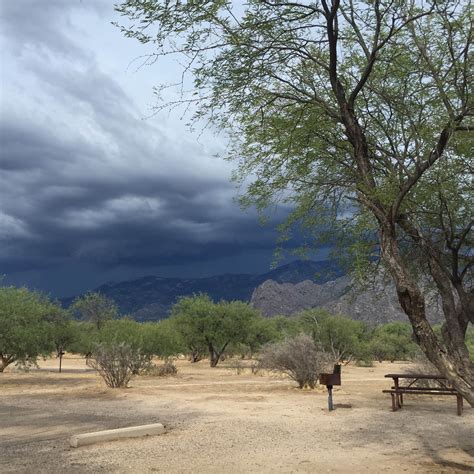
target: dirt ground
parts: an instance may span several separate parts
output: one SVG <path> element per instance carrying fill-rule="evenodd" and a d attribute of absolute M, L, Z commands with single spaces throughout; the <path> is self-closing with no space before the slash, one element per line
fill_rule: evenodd
<path fill-rule="evenodd" d="M 474 410 L 466 405 L 462 418 L 456 415 L 456 397 L 407 396 L 403 410 L 391 413 L 389 396 L 380 392 L 391 385 L 384 373 L 409 371 L 408 363 L 385 363 L 366 368 L 351 366 L 343 367 L 341 388 L 335 390 L 336 411 L 328 412 L 326 389 L 298 390 L 293 382 L 283 377 L 252 375 L 249 370 L 239 375 L 225 364 L 214 369 L 209 368 L 206 361 L 195 364 L 179 360 L 179 376 L 169 378 L 139 377 L 133 379 L 128 389 L 107 389 L 95 372 L 87 371 L 83 360 L 64 360 L 64 373 L 55 373 L 57 360 L 40 363 L 42 369 L 20 374 L 10 370 L 0 375 L 0 473 L 42 473 L 125 472 L 133 473 L 154 472 L 180 473 L 303 472 L 474 472 Z M 151 423 L 164 423 L 168 433 L 158 436 L 132 440 L 124 440 L 72 449 L 67 443 L 72 434 Z"/>

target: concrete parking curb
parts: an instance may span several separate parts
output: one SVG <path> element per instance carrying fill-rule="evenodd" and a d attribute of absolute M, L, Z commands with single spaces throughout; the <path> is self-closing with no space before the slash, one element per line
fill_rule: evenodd
<path fill-rule="evenodd" d="M 141 437 L 161 434 L 165 432 L 164 426 L 160 423 L 156 423 L 154 424 L 144 425 L 124 428 L 101 431 L 97 432 L 74 435 L 70 438 L 70 446 L 76 448 L 84 445 L 88 445 L 101 442 L 118 440 L 119 439 Z"/>

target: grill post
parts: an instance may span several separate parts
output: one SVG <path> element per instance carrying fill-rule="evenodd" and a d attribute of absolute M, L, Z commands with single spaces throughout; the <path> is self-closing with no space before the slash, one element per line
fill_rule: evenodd
<path fill-rule="evenodd" d="M 326 385 L 328 392 L 328 407 L 329 411 L 334 411 L 333 398 L 333 385 L 341 385 L 341 367 L 338 363 L 334 367 L 333 373 L 321 373 L 319 376 L 319 380 L 321 385 Z"/>
<path fill-rule="evenodd" d="M 333 397 L 332 392 L 333 386 L 331 385 L 327 385 L 328 395 L 328 407 L 329 411 L 333 411 L 334 410 L 333 403 Z"/>

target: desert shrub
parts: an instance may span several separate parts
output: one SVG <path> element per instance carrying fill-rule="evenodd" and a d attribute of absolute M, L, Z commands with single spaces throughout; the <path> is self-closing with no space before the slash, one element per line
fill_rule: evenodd
<path fill-rule="evenodd" d="M 232 359 L 229 364 L 229 368 L 230 368 L 235 370 L 237 375 L 241 375 L 244 371 L 246 367 L 245 366 L 245 365 L 241 359 Z"/>
<path fill-rule="evenodd" d="M 418 348 L 412 338 L 413 331 L 411 327 L 408 323 L 398 322 L 393 322 L 377 327 L 374 332 L 369 345 L 370 351 L 375 359 L 380 361 L 387 360 L 393 361 L 398 360 L 408 360 L 416 354 Z"/>
<path fill-rule="evenodd" d="M 133 375 L 138 375 L 146 371 L 152 364 L 152 355 L 144 353 L 139 350 L 135 350 L 135 356 L 131 359 L 130 364 Z"/>
<path fill-rule="evenodd" d="M 311 388 L 315 387 L 320 372 L 324 371 L 330 363 L 330 357 L 325 353 L 317 349 L 315 344 L 313 338 L 305 334 L 300 334 L 293 337 L 287 338 L 280 342 L 269 344 L 263 347 L 259 359 L 259 364 L 261 368 L 266 370 L 285 373 L 292 379 L 297 382 L 300 388 L 307 386 Z"/>
<path fill-rule="evenodd" d="M 104 380 L 107 386 L 113 388 L 117 388 L 126 387 L 139 366 L 142 364 L 142 358 L 143 354 L 138 350 L 134 349 L 129 345 L 120 342 L 120 344 L 110 345 L 101 344 L 96 346 L 91 355 L 87 361 L 88 366 L 94 368 Z"/>
<path fill-rule="evenodd" d="M 334 315 L 322 309 L 310 309 L 299 314 L 297 319 L 303 332 L 312 336 L 315 344 L 325 352 L 332 355 L 333 363 L 349 362 L 352 360 L 357 360 L 366 358 L 366 346 L 365 342 L 368 338 L 369 329 L 366 324 L 340 315 Z"/>
<path fill-rule="evenodd" d="M 260 365 L 258 361 L 252 361 L 251 365 L 250 366 L 251 371 L 252 375 L 257 375 L 260 373 L 260 369 L 261 369 Z"/>
<path fill-rule="evenodd" d="M 178 370 L 173 360 L 168 358 L 163 364 L 159 366 L 155 365 L 150 365 L 144 373 L 147 375 L 157 376 L 161 377 L 178 375 Z"/>
<path fill-rule="evenodd" d="M 158 367 L 158 376 L 173 376 L 177 374 L 178 370 L 172 359 L 167 359 L 162 366 Z"/>
<path fill-rule="evenodd" d="M 356 366 L 359 367 L 364 367 L 369 368 L 374 366 L 374 362 L 372 359 L 368 358 L 361 358 L 356 361 Z"/>

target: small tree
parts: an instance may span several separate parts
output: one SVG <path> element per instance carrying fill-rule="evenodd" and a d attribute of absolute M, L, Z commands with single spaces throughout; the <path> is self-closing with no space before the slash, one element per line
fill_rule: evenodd
<path fill-rule="evenodd" d="M 239 301 L 215 303 L 206 295 L 202 294 L 191 297 L 183 297 L 173 306 L 171 319 L 180 333 L 185 344 L 190 351 L 201 353 L 206 351 L 210 354 L 210 366 L 215 368 L 229 344 L 246 343 L 252 323 L 258 316 L 258 312 L 248 304 Z"/>
<path fill-rule="evenodd" d="M 140 351 L 132 349 L 129 345 L 122 343 L 115 345 L 107 345 L 103 344 L 96 346 L 92 355 L 88 360 L 88 365 L 98 371 L 99 375 L 103 378 L 107 386 L 113 388 L 121 388 L 126 387 L 134 374 L 135 368 L 140 361 L 141 355 Z"/>
<path fill-rule="evenodd" d="M 85 355 L 86 357 L 90 357 L 96 345 L 100 343 L 99 333 L 97 330 L 95 325 L 86 321 L 82 321 L 78 322 L 75 322 L 75 326 L 76 336 L 73 341 L 69 343 L 69 349 L 71 352 L 78 353 Z"/>
<path fill-rule="evenodd" d="M 276 321 L 272 318 L 257 317 L 251 324 L 249 328 L 249 332 L 246 344 L 244 346 L 248 348 L 250 357 L 264 345 L 282 338 L 281 332 L 277 328 Z"/>
<path fill-rule="evenodd" d="M 143 338 L 143 344 L 142 349 L 146 352 L 162 357 L 166 357 L 175 356 L 179 354 L 185 353 L 187 349 L 184 343 L 180 332 L 176 326 L 175 322 L 171 319 L 167 319 L 155 322 L 146 323 L 142 324 Z"/>
<path fill-rule="evenodd" d="M 47 315 L 60 310 L 40 293 L 31 291 L 25 288 L 4 287 L 0 289 L 0 374 L 10 364 L 15 363 L 25 366 L 35 364 L 39 355 L 47 356 L 53 348 L 49 331 L 50 327 L 46 321 Z"/>
<path fill-rule="evenodd" d="M 58 306 L 57 306 L 46 316 L 45 320 L 49 325 L 49 336 L 57 356 L 59 359 L 59 372 L 62 372 L 62 358 L 66 350 L 68 350 L 77 340 L 79 336 L 78 327 L 76 323 L 72 321 L 70 313 Z"/>
<path fill-rule="evenodd" d="M 96 327 L 98 331 L 101 329 L 105 322 L 114 319 L 118 316 L 118 310 L 113 300 L 98 292 L 90 292 L 85 295 L 76 299 L 71 306 L 72 313 L 79 319 L 93 323 Z"/>
<path fill-rule="evenodd" d="M 313 339 L 308 334 L 300 334 L 291 338 L 287 338 L 282 341 L 266 345 L 262 350 L 259 357 L 259 363 L 260 367 L 266 370 L 282 372 L 298 383 L 299 388 L 309 387 L 314 388 L 320 373 L 330 364 L 328 355 L 317 349 Z"/>
<path fill-rule="evenodd" d="M 400 322 L 394 322 L 377 327 L 369 344 L 369 349 L 372 355 L 379 361 L 386 360 L 394 361 L 397 360 L 408 360 L 417 352 L 418 348 L 413 340 L 413 332 L 409 324 Z"/>
<path fill-rule="evenodd" d="M 303 312 L 300 316 L 300 322 L 302 330 L 306 333 L 311 335 L 317 346 L 332 356 L 335 363 L 348 362 L 355 358 L 365 355 L 363 340 L 368 339 L 368 328 L 364 323 L 357 321 L 338 315 L 332 315 L 324 310 L 315 309 Z"/>

